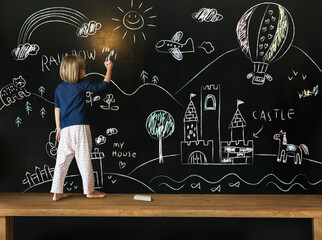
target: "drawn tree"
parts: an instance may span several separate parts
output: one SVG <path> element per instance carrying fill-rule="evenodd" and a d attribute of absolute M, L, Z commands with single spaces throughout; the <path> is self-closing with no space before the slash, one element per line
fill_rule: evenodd
<path fill-rule="evenodd" d="M 152 78 L 152 82 L 153 84 L 157 84 L 159 81 L 159 79 L 155 74 Z"/>
<path fill-rule="evenodd" d="M 17 117 L 15 121 L 15 125 L 16 123 L 17 127 L 21 127 L 20 126 L 22 123 L 22 119 L 19 117 Z"/>
<path fill-rule="evenodd" d="M 40 112 L 39 112 L 42 118 L 44 118 L 46 113 L 46 111 L 44 107 L 42 108 L 41 108 Z"/>
<path fill-rule="evenodd" d="M 39 94 L 40 92 L 41 98 L 45 92 L 45 89 L 42 85 L 38 90 Z"/>
<path fill-rule="evenodd" d="M 147 72 L 143 70 L 140 75 L 140 77 L 144 84 L 145 84 L 147 79 L 148 79 L 148 73 Z"/>
<path fill-rule="evenodd" d="M 31 104 L 27 101 L 25 105 L 25 108 L 28 115 L 29 115 L 32 110 Z"/>
<path fill-rule="evenodd" d="M 164 163 L 162 152 L 162 140 L 172 135 L 175 129 L 175 123 L 174 119 L 171 114 L 164 110 L 158 110 L 153 112 L 148 116 L 148 117 L 146 121 L 146 127 L 147 131 L 152 138 L 160 140 L 159 141 L 159 163 Z"/>

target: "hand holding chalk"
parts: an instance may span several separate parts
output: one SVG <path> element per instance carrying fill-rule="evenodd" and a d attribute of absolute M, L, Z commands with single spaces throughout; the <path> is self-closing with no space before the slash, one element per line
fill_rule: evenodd
<path fill-rule="evenodd" d="M 107 70 L 111 70 L 113 67 L 113 62 L 110 60 L 108 60 L 104 62 L 104 64 Z"/>

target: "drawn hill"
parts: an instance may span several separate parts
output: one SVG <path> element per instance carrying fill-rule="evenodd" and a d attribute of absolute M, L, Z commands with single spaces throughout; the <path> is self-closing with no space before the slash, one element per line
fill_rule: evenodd
<path fill-rule="evenodd" d="M 93 106 L 88 105 L 93 138 L 103 136 L 107 139 L 105 144 L 94 146 L 106 155 L 103 160 L 104 186 L 105 191 L 118 192 L 121 188 L 123 192 L 151 192 L 150 188 L 157 192 L 191 192 L 191 188 L 197 193 L 215 191 L 219 184 L 209 183 L 229 175 L 221 183 L 222 192 L 229 193 L 252 191 L 267 193 L 276 191 L 299 192 L 319 192 L 319 184 L 312 185 L 320 181 L 319 174 L 320 166 L 309 160 L 319 161 L 319 149 L 310 149 L 310 156 L 303 161 L 301 167 L 296 166 L 291 159 L 285 164 L 276 162 L 278 143 L 273 140 L 273 134 L 282 130 L 287 131 L 287 135 L 290 142 L 294 139 L 299 139 L 309 146 L 314 146 L 319 139 L 312 138 L 308 132 L 313 131 L 312 127 L 309 123 L 311 119 L 321 119 L 320 112 L 313 111 L 315 105 L 321 103 L 320 94 L 310 98 L 299 98 L 298 93 L 309 86 L 314 86 L 319 83 L 314 76 L 322 75 L 312 63 L 296 48 L 292 48 L 290 56 L 286 55 L 286 59 L 270 66 L 270 73 L 274 78 L 272 82 L 268 82 L 263 86 L 253 86 L 246 77 L 248 71 L 252 66 L 237 50 L 210 65 L 197 76 L 194 80 L 173 96 L 164 89 L 156 85 L 150 84 L 142 85 L 133 93 L 127 93 L 112 84 L 110 89 L 105 93 L 100 95 L 100 100 L 93 102 Z M 254 140 L 255 150 L 254 165 L 241 168 L 230 166 L 210 166 L 211 172 L 207 166 L 181 166 L 180 151 L 180 143 L 183 139 L 183 118 L 192 93 L 197 94 L 193 99 L 199 113 L 200 87 L 210 84 L 221 84 L 221 117 L 222 139 L 227 140 L 230 134 L 228 127 L 236 110 L 236 102 L 241 99 L 244 103 L 239 108 L 247 124 L 246 137 Z M 165 158 L 164 164 L 158 164 L 159 148 L 159 142 L 148 134 L 145 125 L 148 116 L 155 110 L 163 110 L 169 112 L 175 120 L 175 130 L 173 134 L 162 141 L 162 151 Z M 180 181 L 187 178 L 181 185 L 170 181 L 150 181 L 161 175 Z M 305 72 L 300 67 L 295 58 L 311 66 L 311 74 Z M 287 119 L 287 109 L 294 109 L 295 113 L 294 119 Z M 246 186 L 243 182 L 258 183 L 262 178 L 266 179 L 253 187 Z M 257 139 L 252 135 L 264 126 Z M 117 133 L 110 136 L 106 133 L 113 129 L 117 129 Z M 271 180 L 271 174 L 276 175 L 281 181 Z M 232 68 L 235 64 L 243 65 L 243 68 Z M 75 165 L 70 172 L 76 174 L 77 170 Z M 268 153 L 270 157 L 264 157 L 257 154 Z M 254 119 L 254 111 L 258 112 L 256 116 L 262 119 Z M 279 171 L 289 174 L 280 176 Z M 312 171 L 312 163 L 315 167 L 316 171 Z M 231 68 L 223 68 L 230 64 Z M 315 130 L 321 133 L 321 128 Z M 294 176 L 299 176 L 293 181 Z M 311 179 L 306 178 L 311 175 Z M 307 78 L 303 79 L 306 74 Z M 293 76 L 292 80 L 288 79 Z"/>
<path fill-rule="evenodd" d="M 184 114 L 185 108 L 179 103 L 164 89 L 154 84 L 147 84 L 138 88 L 136 92 L 132 94 L 126 94 L 117 87 L 112 85 L 107 94 L 112 94 L 115 102 L 111 103 L 111 108 L 118 110 L 102 110 L 101 105 L 108 106 L 103 100 L 106 96 L 101 96 L 101 100 L 88 108 L 90 121 L 92 126 L 92 136 L 95 138 L 101 135 L 106 137 L 106 144 L 94 146 L 99 148 L 106 156 L 104 160 L 104 172 L 116 172 L 122 174 L 127 174 L 135 167 L 151 159 L 159 156 L 159 140 L 151 137 L 148 132 L 145 125 L 148 117 L 151 113 L 157 110 L 162 110 L 168 112 L 173 118 L 175 122 L 175 129 L 173 134 L 162 141 L 163 155 L 178 153 L 180 152 L 180 146 L 179 142 L 182 137 L 182 119 Z M 116 134 L 108 136 L 106 134 L 107 129 L 118 129 Z"/>
<path fill-rule="evenodd" d="M 298 97 L 304 92 L 313 91 L 314 87 L 318 88 L 322 75 L 321 68 L 301 50 L 293 45 L 289 50 L 287 54 L 277 61 L 269 65 L 267 72 L 273 77 L 273 81 L 266 81 L 264 85 L 259 86 L 251 84 L 251 79 L 247 79 L 247 74 L 253 71 L 253 63 L 238 49 L 227 54 L 205 66 L 200 67 L 201 70 L 189 79 L 186 80 L 186 84 L 178 88 L 177 92 L 174 96 L 178 99 L 188 98 L 189 94 L 194 93 L 198 95 L 194 98 L 197 109 L 199 105 L 200 87 L 210 84 L 220 84 L 221 92 L 221 129 L 222 139 L 229 139 L 232 132 L 228 129 L 236 109 L 238 99 L 244 102 L 239 108 L 247 124 L 245 128 L 245 138 L 250 139 L 254 139 L 255 149 L 255 153 L 276 153 L 276 146 L 277 142 L 273 140 L 273 135 L 277 133 L 281 130 L 286 131 L 289 143 L 297 144 L 304 143 L 310 148 L 310 158 L 322 162 L 321 157 L 321 148 L 316 148 L 316 143 L 322 141 L 320 134 L 313 138 L 311 134 L 321 133 L 322 129 L 322 125 L 310 124 L 317 122 L 322 121 L 322 114 L 318 106 L 322 101 L 320 93 L 310 95 L 306 97 Z M 262 128 L 257 138 L 252 137 Z"/>

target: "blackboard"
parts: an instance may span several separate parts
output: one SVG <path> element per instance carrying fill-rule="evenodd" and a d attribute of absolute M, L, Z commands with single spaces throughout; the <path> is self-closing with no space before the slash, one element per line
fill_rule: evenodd
<path fill-rule="evenodd" d="M 103 61 L 108 58 L 114 61 L 112 82 L 108 91 L 98 94 L 87 93 L 87 108 L 90 120 L 94 146 L 92 157 L 95 174 L 96 188 L 109 193 L 202 193 L 215 194 L 238 193 L 286 193 L 309 194 L 322 193 L 322 151 L 321 144 L 322 132 L 321 95 L 319 91 L 321 76 L 321 35 L 319 29 L 321 4 L 317 1 L 282 1 L 271 2 L 251 1 L 149 1 L 123 0 L 97 1 L 34 1 L 28 4 L 24 1 L 6 1 L 1 4 L 1 29 L 0 136 L 0 191 L 48 192 L 50 188 L 58 143 L 55 142 L 54 105 L 54 89 L 61 81 L 59 77 L 59 64 L 64 54 L 80 54 L 87 60 L 87 74 L 85 79 L 89 81 L 102 81 L 105 72 Z M 74 162 L 70 168 L 65 184 L 65 192 L 82 192 L 81 178 Z"/>

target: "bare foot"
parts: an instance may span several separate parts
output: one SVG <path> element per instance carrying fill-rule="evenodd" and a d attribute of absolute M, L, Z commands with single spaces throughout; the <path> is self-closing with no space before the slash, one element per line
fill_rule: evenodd
<path fill-rule="evenodd" d="M 107 195 L 105 193 L 97 191 L 98 190 L 94 190 L 92 193 L 88 194 L 86 194 L 86 197 L 89 198 L 103 198 Z"/>
<path fill-rule="evenodd" d="M 67 194 L 54 193 L 54 195 L 52 199 L 53 201 L 57 201 L 67 197 L 69 197 L 69 195 Z"/>

